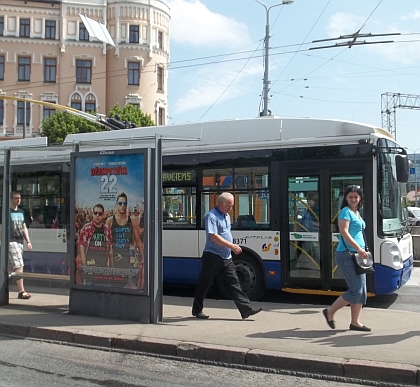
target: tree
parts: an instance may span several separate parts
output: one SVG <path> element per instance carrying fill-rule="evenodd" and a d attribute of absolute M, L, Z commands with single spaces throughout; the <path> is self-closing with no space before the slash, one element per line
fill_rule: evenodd
<path fill-rule="evenodd" d="M 56 114 L 44 118 L 42 122 L 42 136 L 48 137 L 48 143 L 51 144 L 62 143 L 67 135 L 71 134 L 97 132 L 110 130 L 108 128 L 102 125 L 91 122 L 81 117 L 65 112 L 56 111 Z M 141 109 L 129 104 L 121 108 L 118 104 L 111 108 L 109 116 L 113 117 L 119 121 L 129 121 L 137 126 L 153 126 L 154 124 L 150 115 L 143 113 Z"/>
<path fill-rule="evenodd" d="M 103 131 L 106 130 L 110 130 L 101 125 L 93 123 L 81 117 L 76 116 L 66 112 L 55 111 L 57 112 L 49 117 L 45 117 L 42 121 L 42 136 L 47 137 L 49 144 L 53 144 L 62 143 L 68 134 L 86 133 Z"/>
<path fill-rule="evenodd" d="M 151 116 L 142 112 L 142 110 L 134 105 L 128 104 L 121 108 L 118 103 L 114 106 L 110 110 L 109 116 L 114 118 L 120 121 L 128 121 L 140 127 L 150 126 L 154 126 L 155 124 L 151 118 Z"/>

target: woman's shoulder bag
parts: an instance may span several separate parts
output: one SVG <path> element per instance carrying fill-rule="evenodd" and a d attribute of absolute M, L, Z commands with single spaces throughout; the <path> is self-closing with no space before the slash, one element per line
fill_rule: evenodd
<path fill-rule="evenodd" d="M 373 257 L 371 252 L 370 252 L 368 247 L 366 238 L 364 228 L 362 228 L 363 236 L 365 243 L 365 249 L 367 253 L 367 257 L 366 258 L 362 258 L 359 254 L 355 252 L 353 253 L 349 250 L 345 242 L 343 237 L 341 236 L 343 243 L 346 249 L 349 253 L 350 254 L 355 266 L 357 276 L 358 275 L 375 272 L 374 271 L 373 262 Z"/>

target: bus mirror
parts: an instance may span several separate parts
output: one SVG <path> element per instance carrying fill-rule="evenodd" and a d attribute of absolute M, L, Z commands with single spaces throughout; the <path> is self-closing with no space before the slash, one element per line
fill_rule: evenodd
<path fill-rule="evenodd" d="M 396 155 L 395 157 L 396 169 L 397 181 L 401 183 L 405 183 L 408 181 L 409 177 L 409 170 L 408 157 L 405 155 Z"/>

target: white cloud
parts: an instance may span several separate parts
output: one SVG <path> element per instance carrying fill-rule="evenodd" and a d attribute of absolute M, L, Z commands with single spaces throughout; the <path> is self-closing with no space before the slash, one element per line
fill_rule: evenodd
<path fill-rule="evenodd" d="M 212 12 L 202 3 L 198 0 L 168 0 L 167 2 L 170 7 L 171 19 L 171 24 L 170 28 L 171 38 L 174 42 L 196 46 L 205 47 L 218 47 L 221 49 L 224 47 L 230 48 L 247 46 L 251 41 L 248 30 L 246 25 L 238 22 L 234 19 L 217 13 Z"/>
<path fill-rule="evenodd" d="M 372 50 L 384 57 L 384 59 L 394 63 L 405 65 L 410 65 L 419 63 L 420 57 L 420 42 L 398 42 L 398 40 L 410 40 L 406 38 L 405 39 L 394 36 L 388 37 L 395 42 L 394 43 L 386 44 L 380 44 L 376 46 L 372 46 Z"/>
<path fill-rule="evenodd" d="M 177 99 L 175 104 L 172 108 L 175 114 L 198 108 L 212 106 L 215 102 L 220 103 L 225 101 L 248 93 L 245 80 L 249 76 L 261 74 L 262 70 L 260 64 L 252 65 L 248 64 L 246 71 L 242 71 L 238 65 L 232 66 L 224 64 L 219 64 L 210 67 L 206 66 L 195 75 L 189 79 L 185 92 Z M 234 79 L 234 83 L 230 84 Z"/>
<path fill-rule="evenodd" d="M 404 20 L 413 20 L 420 19 L 420 10 L 416 10 L 416 9 L 412 11 L 412 12 L 402 16 L 401 19 Z"/>
<path fill-rule="evenodd" d="M 330 37 L 337 37 L 341 35 L 346 35 L 351 34 L 356 32 L 360 29 L 364 22 L 363 18 L 354 14 L 341 12 L 337 12 L 329 18 L 329 21 L 327 27 L 327 32 Z"/>

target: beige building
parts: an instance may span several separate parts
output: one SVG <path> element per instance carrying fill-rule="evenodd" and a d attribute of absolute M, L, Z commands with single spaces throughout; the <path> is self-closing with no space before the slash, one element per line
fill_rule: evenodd
<path fill-rule="evenodd" d="M 170 20 L 169 7 L 160 0 L 0 0 L 0 94 L 9 97 L 19 97 L 55 103 L 85 111 L 92 111 L 108 115 L 109 109 L 117 103 L 121 106 L 132 104 L 139 106 L 144 113 L 150 114 L 155 123 L 161 125 L 167 122 L 167 68 L 169 60 L 169 28 Z M 25 137 L 37 136 L 42 132 L 41 123 L 43 117 L 53 114 L 54 110 L 47 106 L 10 99 L 0 99 L 0 136 L 21 137 L 25 126 Z M 105 44 L 90 36 L 79 15 L 83 15 L 105 24 L 116 46 Z"/>

